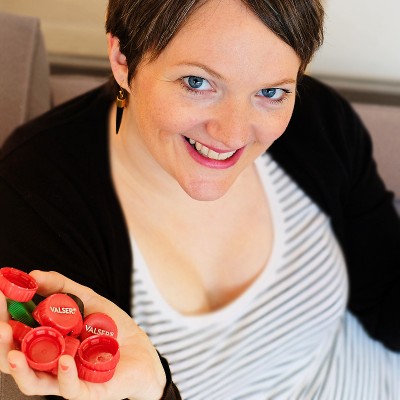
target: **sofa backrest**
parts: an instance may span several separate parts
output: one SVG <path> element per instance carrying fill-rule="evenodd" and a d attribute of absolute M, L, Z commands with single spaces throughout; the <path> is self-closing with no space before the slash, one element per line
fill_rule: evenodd
<path fill-rule="evenodd" d="M 0 146 L 15 127 L 32 118 L 48 110 L 50 106 L 49 67 L 47 60 L 44 42 L 40 27 L 40 23 L 38 18 L 10 14 L 0 13 L 0 86 L 1 90 L 0 103 Z"/>
<path fill-rule="evenodd" d="M 361 118 L 368 129 L 371 135 L 373 143 L 373 149 L 374 157 L 377 163 L 378 170 L 388 188 L 395 193 L 396 199 L 400 199 L 400 172 L 397 168 L 400 164 L 400 106 L 394 106 L 358 103 L 354 103 L 353 106 Z"/>

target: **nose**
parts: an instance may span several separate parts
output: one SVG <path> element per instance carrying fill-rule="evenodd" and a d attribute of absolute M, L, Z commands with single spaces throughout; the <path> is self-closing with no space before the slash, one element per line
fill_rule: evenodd
<path fill-rule="evenodd" d="M 212 111 L 212 115 L 207 122 L 206 127 L 207 132 L 217 143 L 221 143 L 228 149 L 234 150 L 242 147 L 254 139 L 256 122 L 256 118 L 252 105 L 244 100 L 234 99 L 222 101 L 214 106 Z"/>

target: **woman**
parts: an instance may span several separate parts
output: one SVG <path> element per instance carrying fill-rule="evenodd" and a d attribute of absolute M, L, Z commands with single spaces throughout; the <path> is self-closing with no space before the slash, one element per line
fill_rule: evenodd
<path fill-rule="evenodd" d="M 55 394 L 71 399 L 155 399 L 159 398 L 212 399 L 396 399 L 399 392 L 400 357 L 393 350 L 400 350 L 399 288 L 400 228 L 389 194 L 375 171 L 368 135 L 348 104 L 330 89 L 302 74 L 321 41 L 323 12 L 318 0 L 301 2 L 220 0 L 193 1 L 110 1 L 107 17 L 109 57 L 117 89 L 113 106 L 109 88 L 102 87 L 60 107 L 15 132 L 4 148 L 0 171 L 2 220 L 1 263 L 21 268 L 55 270 L 64 274 L 33 272 L 44 295 L 65 290 L 83 298 L 87 311 L 104 310 L 117 319 L 122 355 L 115 377 L 109 383 L 91 385 L 77 379 L 73 360 L 66 356 L 60 358 L 58 379 L 30 371 L 20 352 L 11 351 L 11 333 L 7 323 L 1 324 L 1 371 L 12 374 L 23 391 L 30 394 Z M 172 383 L 167 362 L 158 356 L 153 346 L 168 360 L 176 386 Z M 73 281 L 90 287 L 103 298 Z M 124 311 L 133 315 L 141 330 Z"/>

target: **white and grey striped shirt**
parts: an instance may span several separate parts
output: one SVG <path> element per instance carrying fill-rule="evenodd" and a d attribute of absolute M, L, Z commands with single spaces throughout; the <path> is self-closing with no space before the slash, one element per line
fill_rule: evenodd
<path fill-rule="evenodd" d="M 169 306 L 161 296 L 150 275 L 138 248 L 132 238 L 134 258 L 133 301 L 132 312 L 137 322 L 147 333 L 161 354 L 168 359 L 174 380 L 184 400 L 263 400 L 282 399 L 393 400 L 400 399 L 400 356 L 384 349 L 382 345 L 370 339 L 355 319 L 346 310 L 348 284 L 344 259 L 331 228 L 329 219 L 267 154 L 255 161 L 270 205 L 275 235 L 271 256 L 264 270 L 253 284 L 237 299 L 222 309 L 201 316 L 184 316 Z"/>

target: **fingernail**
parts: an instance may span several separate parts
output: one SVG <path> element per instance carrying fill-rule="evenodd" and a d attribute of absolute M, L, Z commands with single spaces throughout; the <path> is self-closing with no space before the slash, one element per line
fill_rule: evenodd
<path fill-rule="evenodd" d="M 69 366 L 61 364 L 60 365 L 60 366 L 63 372 L 64 370 L 65 372 L 69 370 Z"/>
<path fill-rule="evenodd" d="M 15 369 L 16 368 L 16 364 L 15 364 L 11 362 L 9 362 L 9 364 L 10 368 Z"/>

